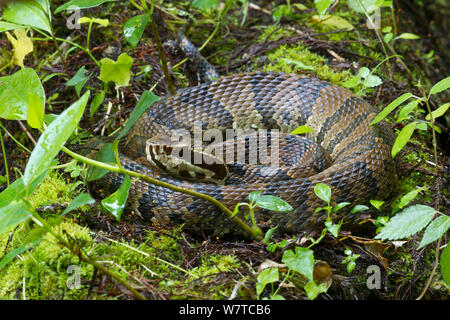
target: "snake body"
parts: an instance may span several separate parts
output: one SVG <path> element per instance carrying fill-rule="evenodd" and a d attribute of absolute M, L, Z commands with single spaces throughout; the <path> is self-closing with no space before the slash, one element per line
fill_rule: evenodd
<path fill-rule="evenodd" d="M 311 77 L 285 73 L 259 72 L 233 75 L 182 90 L 174 95 L 161 100 L 147 110 L 135 124 L 121 143 L 121 162 L 124 168 L 144 173 L 166 182 L 212 196 L 232 210 L 237 203 L 248 201 L 249 192 L 258 191 L 282 198 L 295 209 L 290 212 L 274 212 L 260 209 L 256 215 L 263 225 L 278 226 L 280 231 L 294 233 L 322 226 L 327 216 L 323 211 L 315 212 L 316 208 L 327 205 L 314 194 L 314 186 L 320 182 L 331 186 L 333 204 L 350 201 L 354 204 L 365 204 L 371 199 L 383 199 L 388 196 L 396 179 L 396 165 L 390 154 L 394 138 L 391 129 L 383 122 L 369 125 L 378 111 L 346 89 Z M 149 138 L 179 129 L 192 130 L 192 123 L 201 122 L 202 129 L 275 129 L 288 133 L 305 124 L 314 131 L 304 136 L 320 146 L 331 157 L 331 162 L 310 176 L 296 175 L 295 170 L 262 179 L 234 184 L 219 185 L 182 179 L 146 165 L 145 143 Z M 183 230 L 193 233 L 202 233 L 220 236 L 227 234 L 238 234 L 242 232 L 214 205 L 204 200 L 140 181 L 131 184 L 128 201 L 130 207 L 148 221 L 157 221 L 166 225 L 183 225 Z M 119 187 L 123 178 L 119 175 L 110 173 L 90 186 L 93 193 L 102 196 L 112 193 Z M 332 217 L 337 220 L 343 218 L 344 225 L 355 226 L 362 218 L 360 213 L 353 213 L 345 208 Z"/>

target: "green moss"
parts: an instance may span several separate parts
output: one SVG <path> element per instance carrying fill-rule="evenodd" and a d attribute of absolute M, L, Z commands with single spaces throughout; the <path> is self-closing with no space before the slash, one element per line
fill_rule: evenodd
<path fill-rule="evenodd" d="M 349 70 L 339 71 L 335 71 L 327 65 L 327 59 L 309 51 L 306 47 L 300 44 L 301 45 L 293 46 L 283 45 L 273 52 L 268 54 L 270 62 L 264 69 L 266 71 L 277 71 L 290 73 L 294 73 L 303 70 L 310 72 L 320 79 L 329 81 L 335 84 L 341 85 L 353 75 Z"/>

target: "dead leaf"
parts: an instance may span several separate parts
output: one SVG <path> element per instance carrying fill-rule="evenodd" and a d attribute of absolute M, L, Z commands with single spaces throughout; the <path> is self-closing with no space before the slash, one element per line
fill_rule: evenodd
<path fill-rule="evenodd" d="M 24 69 L 24 65 L 23 61 L 26 55 L 33 51 L 33 44 L 31 39 L 27 35 L 26 29 L 21 29 L 17 29 L 13 31 L 15 36 L 16 37 L 12 36 L 8 31 L 6 34 L 7 38 L 12 45 L 14 49 L 14 63 Z"/>
<path fill-rule="evenodd" d="M 333 279 L 333 274 L 330 266 L 324 261 L 316 261 L 314 268 L 313 274 L 313 278 L 316 282 L 319 285 L 323 283 L 327 283 L 327 289 L 331 286 Z"/>

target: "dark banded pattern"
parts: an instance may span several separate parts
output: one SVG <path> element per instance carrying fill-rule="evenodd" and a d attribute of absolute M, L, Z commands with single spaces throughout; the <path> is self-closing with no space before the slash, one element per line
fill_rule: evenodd
<path fill-rule="evenodd" d="M 384 122 L 369 126 L 377 111 L 348 90 L 314 78 L 282 73 L 252 73 L 235 75 L 183 90 L 173 96 L 164 99 L 150 108 L 135 125 L 121 144 L 121 160 L 125 168 L 145 173 L 151 176 L 179 186 L 209 195 L 221 201 L 232 211 L 238 202 L 246 201 L 249 193 L 257 190 L 280 197 L 286 201 L 295 209 L 291 213 L 277 213 L 261 210 L 257 212 L 258 218 L 268 226 L 278 226 L 281 232 L 297 232 L 323 226 L 326 215 L 322 212 L 315 213 L 315 208 L 325 205 L 313 192 L 314 186 L 320 182 L 328 184 L 332 188 L 333 202 L 349 201 L 355 204 L 365 204 L 371 199 L 383 199 L 388 196 L 396 180 L 396 165 L 390 153 L 394 138 L 392 132 Z M 315 131 L 304 136 L 316 143 L 330 158 L 329 163 L 323 162 L 322 157 L 316 157 L 318 164 L 313 165 L 309 176 L 300 175 L 285 155 L 282 161 L 289 164 L 270 178 L 261 179 L 263 174 L 257 171 L 247 172 L 244 164 L 236 164 L 229 167 L 233 174 L 223 186 L 174 178 L 157 168 L 146 167 L 142 161 L 147 138 L 167 133 L 174 129 L 190 129 L 195 121 L 200 122 L 203 129 L 276 129 L 288 133 L 302 125 L 306 125 Z M 186 195 L 138 181 L 132 183 L 128 205 L 146 220 L 172 225 L 182 224 L 187 232 L 219 235 L 241 233 L 213 204 Z M 111 173 L 90 185 L 91 190 L 100 197 L 115 191 L 120 185 L 122 177 Z M 361 221 L 360 214 L 351 214 L 349 210 L 341 210 L 334 219 L 344 218 L 344 225 L 351 226 Z M 248 176 L 250 180 L 240 184 L 239 175 Z"/>

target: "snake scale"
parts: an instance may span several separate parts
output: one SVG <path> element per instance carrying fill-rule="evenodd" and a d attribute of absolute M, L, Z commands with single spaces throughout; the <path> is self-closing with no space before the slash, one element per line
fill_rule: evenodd
<path fill-rule="evenodd" d="M 323 226 L 326 216 L 323 211 L 315 212 L 316 207 L 322 207 L 326 204 L 313 193 L 314 186 L 321 181 L 331 187 L 333 204 L 347 201 L 356 204 L 365 204 L 371 199 L 385 199 L 389 194 L 396 180 L 396 165 L 390 153 L 394 139 L 393 133 L 385 122 L 369 125 L 378 111 L 347 89 L 308 76 L 271 72 L 258 72 L 233 75 L 182 90 L 172 96 L 162 99 L 143 114 L 120 144 L 121 162 L 124 168 L 140 172 L 172 184 L 212 196 L 232 210 L 238 202 L 248 201 L 249 192 L 260 190 L 265 194 L 279 196 L 295 209 L 290 212 L 276 212 L 260 209 L 257 213 L 258 221 L 266 226 L 278 226 L 280 232 L 295 233 Z M 288 133 L 304 124 L 314 131 L 304 136 L 318 145 L 330 156 L 331 162 L 308 176 L 296 175 L 295 170 L 287 171 L 284 176 L 277 174 L 255 182 L 247 181 L 241 183 L 220 185 L 183 179 L 168 174 L 146 165 L 145 141 L 149 138 L 181 128 L 191 131 L 193 122 L 200 122 L 204 130 L 214 128 L 222 130 L 229 128 L 276 129 Z M 219 236 L 243 233 L 219 209 L 209 202 L 194 197 L 140 181 L 134 181 L 129 191 L 128 206 L 147 221 L 156 221 L 165 225 L 182 225 L 185 231 Z M 103 197 L 115 191 L 121 184 L 123 177 L 112 172 L 89 185 L 94 196 Z M 344 218 L 344 225 L 351 227 L 361 221 L 361 213 L 353 213 L 345 208 L 332 217 L 336 220 Z"/>

